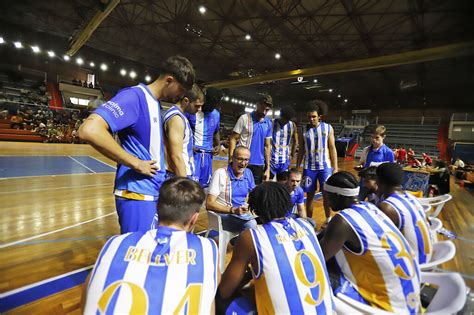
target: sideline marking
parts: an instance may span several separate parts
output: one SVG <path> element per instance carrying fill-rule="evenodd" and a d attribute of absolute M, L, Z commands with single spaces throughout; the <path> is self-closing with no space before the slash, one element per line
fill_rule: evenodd
<path fill-rule="evenodd" d="M 110 186 L 110 184 L 101 184 L 97 185 L 87 185 L 67 186 L 55 187 L 47 188 L 33 189 L 29 190 L 25 190 L 5 191 L 0 192 L 0 194 L 9 194 L 18 193 L 33 192 L 44 191 L 57 190 L 66 189 L 73 188 L 71 189 L 78 188 L 91 187 L 95 187 Z"/>
<path fill-rule="evenodd" d="M 90 171 L 95 174 L 96 174 L 96 172 L 82 163 L 80 162 L 76 159 L 71 156 L 67 156 L 71 159 L 82 166 Z"/>
<path fill-rule="evenodd" d="M 88 157 L 93 159 L 103 164 L 112 168 L 116 169 L 116 167 L 109 164 L 96 158 L 92 156 L 88 156 Z"/>
<path fill-rule="evenodd" d="M 0 249 L 6 248 L 18 244 L 45 236 L 49 235 L 66 230 L 85 224 L 107 217 L 111 215 L 116 214 L 116 212 L 112 212 L 89 220 L 84 221 L 71 225 L 58 229 L 44 233 L 36 235 L 26 238 L 0 245 Z"/>

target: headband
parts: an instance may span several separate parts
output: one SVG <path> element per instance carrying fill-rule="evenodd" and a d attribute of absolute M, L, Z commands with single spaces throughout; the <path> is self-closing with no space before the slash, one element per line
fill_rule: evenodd
<path fill-rule="evenodd" d="M 360 189 L 359 187 L 355 188 L 342 188 L 330 185 L 329 186 L 326 182 L 324 185 L 324 191 L 330 192 L 331 193 L 335 193 L 339 195 L 350 197 L 358 196 L 359 194 Z"/>

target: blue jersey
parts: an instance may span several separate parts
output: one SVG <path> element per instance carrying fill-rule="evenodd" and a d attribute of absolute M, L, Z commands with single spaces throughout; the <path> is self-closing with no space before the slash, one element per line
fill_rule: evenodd
<path fill-rule="evenodd" d="M 193 176 L 194 172 L 193 149 L 193 135 L 191 127 L 188 120 L 178 106 L 174 105 L 164 114 L 163 121 L 165 127 L 169 119 L 176 115 L 180 116 L 183 121 L 184 125 L 183 146 L 182 153 L 182 157 L 185 164 L 186 171 L 186 175 L 189 177 Z"/>
<path fill-rule="evenodd" d="M 387 203 L 394 208 L 398 215 L 399 221 L 398 227 L 407 240 L 409 244 L 415 253 L 419 263 L 422 264 L 429 262 L 432 254 L 432 241 L 429 225 L 427 218 L 422 206 L 419 202 L 417 198 L 408 193 L 404 192 L 400 194 L 396 193 L 391 195 L 383 201 Z"/>
<path fill-rule="evenodd" d="M 114 237 L 107 242 L 101 252 L 91 274 L 91 278 L 87 290 L 87 297 L 84 314 L 210 314 L 217 287 L 217 247 L 214 241 L 189 233 L 161 225 L 157 230 L 129 233 Z"/>
<path fill-rule="evenodd" d="M 236 124 L 233 131 L 240 135 L 238 146 L 244 146 L 249 148 L 251 154 L 249 164 L 252 165 L 265 165 L 265 139 L 271 139 L 272 124 L 271 120 L 266 117 L 260 120 L 257 119 L 255 111 L 251 113 L 241 115 Z"/>
<path fill-rule="evenodd" d="M 163 135 L 160 108 L 160 103 L 143 83 L 139 85 L 121 90 L 116 96 L 95 110 L 95 113 L 101 116 L 107 123 L 112 133 L 117 133 L 124 150 L 142 160 L 156 160 L 157 173 L 152 177 L 140 174 L 123 165 L 118 165 L 115 182 L 115 195 L 130 199 L 143 200 L 157 200 L 159 194 L 159 190 L 165 177 L 165 162 L 163 146 Z"/>
<path fill-rule="evenodd" d="M 289 160 L 290 150 L 292 143 L 293 136 L 296 131 L 295 123 L 291 121 L 283 125 L 278 118 L 273 123 L 272 137 L 272 141 L 271 162 L 275 164 L 281 164 L 285 163 Z"/>
<path fill-rule="evenodd" d="M 371 203 L 363 202 L 340 211 L 337 215 L 343 218 L 357 236 L 361 246 L 359 252 L 354 252 L 345 245 L 335 256 L 342 273 L 345 278 L 370 305 L 398 314 L 415 314 L 419 311 L 420 295 L 420 272 L 418 263 L 414 253 L 405 238 L 389 218 L 384 213 Z"/>
<path fill-rule="evenodd" d="M 286 218 L 282 220 L 274 220 L 250 230 L 257 259 L 259 266 L 252 266 L 255 280 L 255 295 L 258 314 L 334 314 L 333 297 L 323 254 L 313 227 L 303 219 Z"/>
<path fill-rule="evenodd" d="M 213 146 L 213 137 L 215 133 L 219 131 L 220 125 L 220 114 L 218 110 L 214 109 L 212 112 L 206 113 L 200 111 L 193 115 L 186 114 L 194 134 L 194 147 L 200 150 L 207 152 L 212 152 Z"/>
<path fill-rule="evenodd" d="M 332 130 L 332 126 L 328 123 L 320 122 L 317 127 L 308 126 L 303 134 L 303 138 L 305 149 L 304 169 L 309 170 L 319 170 L 331 168 L 331 164 L 329 152 L 329 138 Z"/>
<path fill-rule="evenodd" d="M 388 147 L 384 143 L 378 150 L 373 149 L 371 145 L 366 147 L 361 154 L 361 161 L 365 161 L 364 168 L 370 167 L 372 165 L 376 166 L 381 163 L 388 162 L 393 163 L 395 160 L 393 151 Z"/>
<path fill-rule="evenodd" d="M 290 193 L 291 200 L 292 202 L 292 206 L 291 210 L 287 213 L 287 215 L 296 214 L 298 214 L 297 207 L 298 204 L 300 204 L 304 203 L 304 192 L 302 188 L 301 187 L 297 187 L 295 190 Z"/>

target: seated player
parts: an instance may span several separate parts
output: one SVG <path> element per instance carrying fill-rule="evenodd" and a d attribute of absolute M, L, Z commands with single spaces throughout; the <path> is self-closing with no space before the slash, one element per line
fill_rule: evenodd
<path fill-rule="evenodd" d="M 242 146 L 237 146 L 234 151 L 231 162 L 228 166 L 217 169 L 212 176 L 206 201 L 206 208 L 217 213 L 221 216 L 222 220 L 223 229 L 228 231 L 239 232 L 246 229 L 255 227 L 257 224 L 253 216 L 248 213 L 248 207 L 246 204 L 246 200 L 250 192 L 255 186 L 254 178 L 251 171 L 247 168 L 250 157 L 250 150 Z"/>
<path fill-rule="evenodd" d="M 288 178 L 285 185 L 288 190 L 290 194 L 292 205 L 291 209 L 287 212 L 287 216 L 289 216 L 295 219 L 298 218 L 304 218 L 315 228 L 316 224 L 312 218 L 307 217 L 306 210 L 304 202 L 304 192 L 300 185 L 302 178 L 302 174 L 297 168 L 293 168 L 288 172 L 289 174 Z"/>
<path fill-rule="evenodd" d="M 99 256 L 91 275 L 86 294 L 84 314 L 169 314 L 186 312 L 192 314 L 208 314 L 214 311 L 214 300 L 219 276 L 218 265 L 217 248 L 214 241 L 189 233 L 197 221 L 200 207 L 205 198 L 205 193 L 198 183 L 186 178 L 173 178 L 163 183 L 157 207 L 160 219 L 158 229 L 145 232 L 136 232 L 115 236 L 106 243 Z"/>
<path fill-rule="evenodd" d="M 377 186 L 376 179 L 377 177 L 376 172 L 377 166 L 372 166 L 359 171 L 359 175 L 361 178 L 363 190 L 363 196 L 359 195 L 361 201 L 367 201 L 372 203 L 377 206 L 379 202 L 379 198 L 377 194 Z"/>
<path fill-rule="evenodd" d="M 321 241 L 321 245 L 326 261 L 335 256 L 337 264 L 341 272 L 341 282 L 336 291 L 374 307 L 398 314 L 415 314 L 419 311 L 420 297 L 420 272 L 418 263 L 407 241 L 393 223 L 384 213 L 371 203 L 358 201 L 359 183 L 351 173 L 345 172 L 340 172 L 331 176 L 324 186 L 330 206 L 334 211 L 338 212 L 329 223 Z"/>
<path fill-rule="evenodd" d="M 284 216 L 291 205 L 291 199 L 286 188 L 281 184 L 273 182 L 266 182 L 254 188 L 249 197 L 249 206 L 259 217 L 264 224 L 243 232 L 234 250 L 232 259 L 225 272 L 218 290 L 218 299 L 228 299 L 239 286 L 250 262 L 255 285 L 255 297 L 258 314 L 332 314 L 334 310 L 330 285 L 322 253 L 313 228 L 303 219 L 295 219 Z"/>
<path fill-rule="evenodd" d="M 377 169 L 377 183 L 379 188 L 379 192 L 383 201 L 380 203 L 379 208 L 389 217 L 402 233 L 415 253 L 419 264 L 421 264 L 429 262 L 432 254 L 432 242 L 429 225 L 427 222 L 427 218 L 419 201 L 412 195 L 403 191 L 402 184 L 404 176 L 402 167 L 394 163 L 381 164 Z"/>

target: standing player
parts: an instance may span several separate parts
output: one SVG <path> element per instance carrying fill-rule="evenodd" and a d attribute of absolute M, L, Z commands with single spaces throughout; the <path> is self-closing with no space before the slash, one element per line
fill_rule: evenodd
<path fill-rule="evenodd" d="M 136 232 L 112 237 L 105 245 L 98 258 L 87 285 L 87 298 L 84 310 L 85 314 L 207 314 L 214 313 L 214 299 L 218 282 L 218 257 L 216 244 L 212 240 L 190 234 L 198 218 L 200 207 L 205 197 L 204 191 L 197 183 L 185 178 L 174 178 L 165 182 L 161 188 L 158 209 L 160 224 L 157 229 L 146 232 Z"/>
<path fill-rule="evenodd" d="M 303 190 L 307 193 L 306 208 L 307 217 L 312 218 L 313 210 L 313 202 L 318 181 L 319 183 L 319 191 L 323 192 L 324 184 L 329 176 L 338 171 L 337 154 L 333 129 L 331 125 L 321 121 L 319 116 L 322 108 L 328 107 L 324 102 L 317 100 L 313 100 L 308 103 L 307 115 L 310 123 L 306 127 L 300 141 L 300 149 L 298 153 L 297 166 L 298 168 L 304 156 L 303 177 Z M 327 203 L 327 198 L 323 198 L 324 209 L 327 222 L 323 223 L 323 228 L 330 219 L 330 208 Z"/>
<path fill-rule="evenodd" d="M 194 178 L 199 181 L 199 182 L 203 188 L 207 188 L 209 185 L 210 179 L 212 175 L 212 165 L 213 155 L 218 155 L 220 151 L 220 135 L 219 131 L 220 125 L 220 113 L 216 108 L 219 104 L 223 94 L 221 91 L 210 87 L 206 92 L 205 102 L 203 106 L 196 105 L 197 113 L 192 115 L 186 114 L 194 134 L 194 145 L 193 149 L 194 153 Z"/>
<path fill-rule="evenodd" d="M 256 110 L 251 113 L 241 115 L 238 120 L 229 139 L 229 162 L 231 159 L 236 145 L 248 147 L 251 153 L 250 160 L 248 167 L 252 172 L 254 179 L 256 185 L 260 184 L 263 180 L 269 180 L 270 176 L 271 141 L 272 124 L 271 120 L 265 117 L 267 113 L 273 106 L 272 97 L 269 95 L 263 95 L 257 105 Z"/>
<path fill-rule="evenodd" d="M 192 178 L 194 174 L 193 147 L 193 135 L 191 127 L 185 113 L 196 114 L 196 106 L 201 107 L 204 101 L 204 95 L 201 89 L 195 84 L 192 88 L 192 90 L 187 92 L 184 97 L 180 100 L 165 113 L 163 117 L 164 130 L 165 135 L 166 158 L 168 169 L 166 177 L 168 178 L 176 176 L 181 177 L 187 177 Z"/>
<path fill-rule="evenodd" d="M 270 178 L 273 178 L 277 174 L 287 171 L 292 159 L 295 155 L 298 144 L 298 138 L 296 124 L 290 120 L 296 116 L 294 109 L 289 106 L 284 106 L 280 111 L 281 119 L 275 119 L 273 123 L 272 134 L 272 141 Z"/>
<path fill-rule="evenodd" d="M 371 203 L 358 201 L 359 185 L 357 179 L 349 172 L 340 172 L 331 176 L 324 186 L 330 206 L 334 211 L 338 212 L 328 224 L 320 244 L 327 262 L 334 256 L 342 274 L 340 286 L 335 290 L 336 294 L 341 293 L 361 302 L 395 314 L 417 314 L 420 306 L 420 272 L 418 263 L 406 239 L 386 215 Z"/>
<path fill-rule="evenodd" d="M 182 97 L 187 89 L 191 89 L 194 83 L 195 73 L 192 65 L 188 59 L 180 56 L 174 56 L 166 60 L 161 67 L 161 75 L 152 83 L 148 85 L 141 84 L 122 90 L 113 98 L 97 109 L 82 125 L 79 130 L 79 137 L 90 144 L 102 154 L 118 163 L 114 192 L 121 233 L 136 231 L 146 231 L 150 229 L 156 210 L 156 205 L 159 194 L 159 189 L 165 177 L 163 139 L 160 106 L 160 100 L 173 102 Z M 115 141 L 111 133 L 117 133 L 121 143 L 121 146 Z"/>
<path fill-rule="evenodd" d="M 242 232 L 233 253 L 231 261 L 224 274 L 218 289 L 218 298 L 227 298 L 231 296 L 243 279 L 247 269 L 250 263 L 255 283 L 255 296 L 258 314 L 333 314 L 334 308 L 331 289 L 323 255 L 313 227 L 304 220 L 284 217 L 291 204 L 291 199 L 286 188 L 281 184 L 273 182 L 266 182 L 256 187 L 249 196 L 249 206 L 259 217 L 263 221 L 263 225 L 259 225 L 255 228 Z"/>
<path fill-rule="evenodd" d="M 400 165 L 393 163 L 385 163 L 377 167 L 377 185 L 383 201 L 379 204 L 379 208 L 388 216 L 404 235 L 414 252 L 419 264 L 423 264 L 430 261 L 432 253 L 432 242 L 429 225 L 424 211 L 422 206 L 416 197 L 402 190 L 402 185 L 404 177 L 403 170 Z"/>

